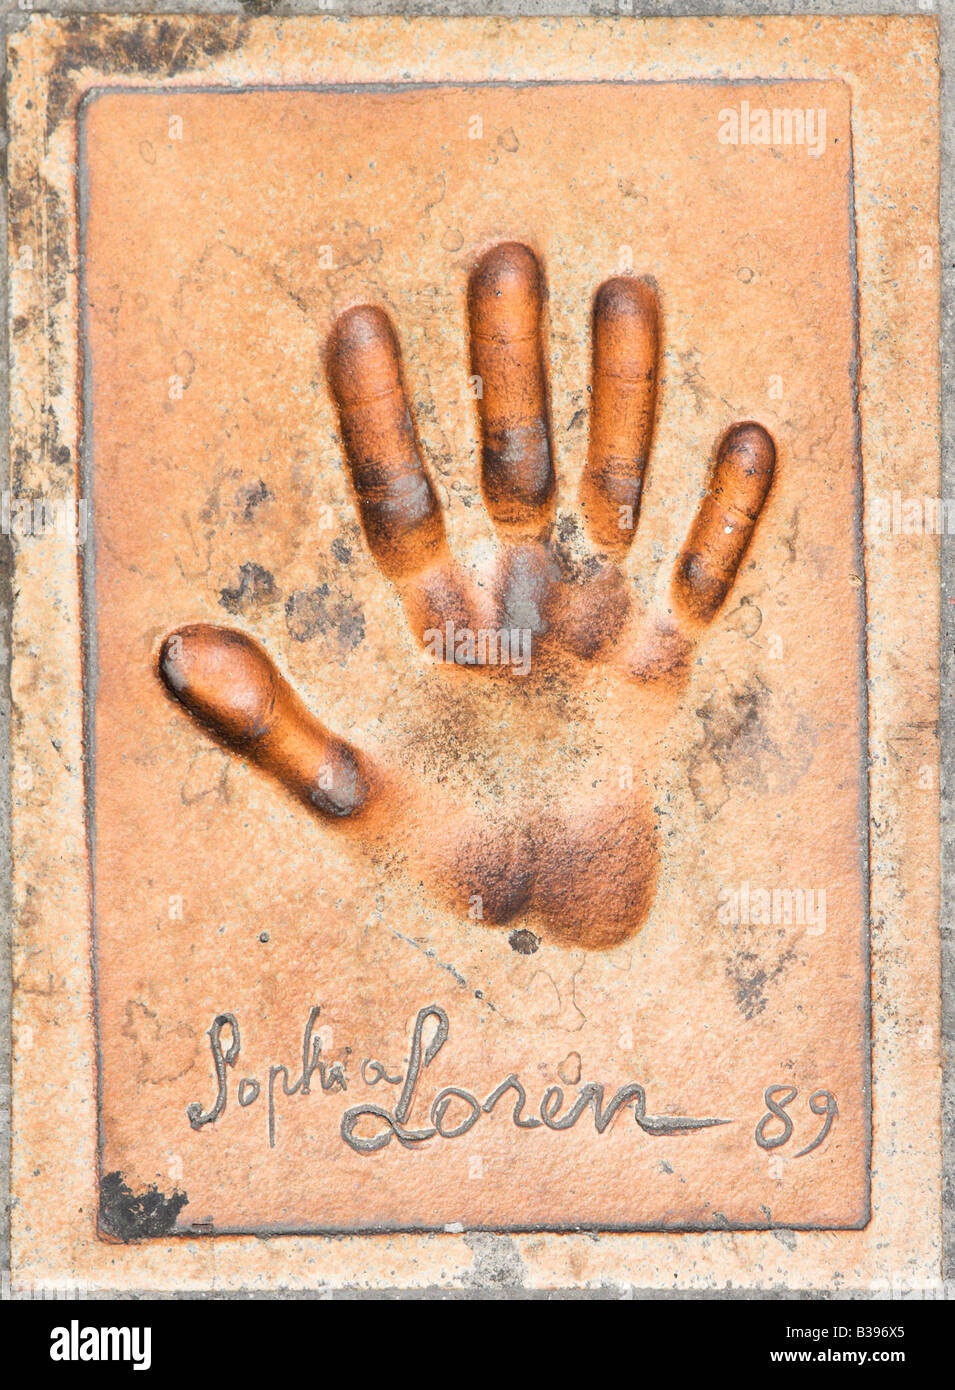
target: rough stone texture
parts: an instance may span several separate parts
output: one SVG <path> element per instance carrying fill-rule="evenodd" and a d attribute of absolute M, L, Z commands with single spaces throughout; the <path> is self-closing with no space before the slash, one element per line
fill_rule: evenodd
<path fill-rule="evenodd" d="M 506 1283 L 514 1279 L 523 1267 L 525 1281 L 530 1285 L 540 1282 L 542 1276 L 546 1280 L 548 1276 L 541 1273 L 547 1262 L 528 1270 L 527 1247 L 518 1242 L 512 1247 L 508 1244 L 495 1244 L 493 1238 L 482 1238 L 475 1236 L 466 1238 L 473 1248 L 475 1260 L 473 1273 L 470 1277 L 470 1282 L 495 1285 Z M 925 751 L 924 747 L 915 749 L 908 757 L 909 768 L 921 766 L 926 763 L 931 764 L 931 753 Z M 787 1279 L 787 1271 L 785 1261 L 779 1271 L 771 1273 L 765 1266 L 766 1272 L 756 1283 L 776 1284 Z M 610 1276 L 616 1282 L 623 1281 L 617 1271 L 620 1267 L 616 1261 L 622 1259 L 627 1268 L 627 1258 L 621 1251 L 618 1255 L 608 1254 L 608 1259 L 611 1266 L 616 1266 L 614 1274 Z M 904 740 L 911 736 L 911 729 L 890 729 L 887 740 L 900 739 Z M 890 1000 L 886 1001 L 888 1011 L 895 1012 L 898 1006 L 900 996 L 894 993 Z M 926 1038 L 923 1034 L 924 1051 L 931 1053 L 932 1049 L 931 1037 Z M 913 471 L 906 475 L 906 483 L 911 482 L 914 488 L 916 476 L 913 463 Z M 924 593 L 920 598 L 930 610 L 931 604 L 930 595 Z M 865 293 L 867 283 L 863 269 L 863 312 L 865 316 Z M 698 1285 L 705 1288 L 709 1277 L 704 1271 Z M 409 1277 L 416 1281 L 421 1278 L 421 1270 L 415 1270 L 413 1274 L 409 1272 Z M 604 1264 L 600 1273 L 596 1274 L 596 1278 L 605 1277 L 608 1266 Z M 817 1282 L 818 1272 L 808 1275 L 807 1282 Z M 934 490 L 927 480 L 924 484 L 925 489 L 931 496 Z M 612 1238 L 605 1238 L 602 1245 L 612 1247 Z M 694 1272 L 689 1277 L 688 1282 L 696 1282 L 698 1275 Z M 453 1249 L 454 1237 L 448 1237 L 449 1249 Z M 790 1239 L 802 1242 L 803 1237 L 787 1237 L 787 1245 Z M 501 1252 L 513 1249 L 513 1255 L 502 1256 Z M 862 180 L 866 177 L 864 170 L 856 169 Z M 891 567 L 892 559 L 887 557 L 886 568 Z M 773 1239 L 781 1238 L 787 1234 L 779 1232 Z M 575 1269 L 572 1275 L 575 1279 L 581 1277 Z M 852 1282 L 850 1272 L 842 1276 Z M 470 1276 L 462 1275 L 463 1281 L 468 1282 Z M 788 1273 L 792 1272 L 794 1264 L 790 1263 Z M 810 1266 L 803 1265 L 802 1270 L 812 1266 L 810 1257 Z M 601 1266 L 602 1261 L 598 1258 L 596 1265 Z M 865 352 L 865 338 L 863 334 L 863 348 Z M 877 1016 L 879 1023 L 885 1016 Z M 878 735 L 878 721 L 876 721 L 876 732 Z M 452 1257 L 452 1265 L 456 1264 L 456 1260 Z M 929 357 L 931 357 L 931 348 L 929 344 Z M 871 608 L 871 586 L 870 588 L 870 610 Z M 891 934 L 890 923 L 887 929 Z M 243 593 L 249 590 L 247 585 Z M 197 1283 L 201 1284 L 201 1275 Z M 877 1050 L 878 1048 L 878 1031 L 877 1033 Z M 866 241 L 863 237 L 863 248 Z M 877 1004 L 880 997 L 877 993 Z M 857 159 L 861 152 L 857 151 Z M 859 163 L 864 163 L 864 157 Z M 931 573 L 931 564 L 928 571 Z M 872 579 L 870 574 L 870 587 Z M 762 1261 L 766 1256 L 761 1256 Z M 745 1274 L 740 1277 L 745 1279 Z"/>

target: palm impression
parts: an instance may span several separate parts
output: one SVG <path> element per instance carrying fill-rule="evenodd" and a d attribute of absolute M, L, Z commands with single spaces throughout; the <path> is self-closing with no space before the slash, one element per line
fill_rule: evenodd
<path fill-rule="evenodd" d="M 397 337 L 383 309 L 362 303 L 338 316 L 328 342 L 326 366 L 364 535 L 381 571 L 397 589 L 415 645 L 396 639 L 393 660 L 413 662 L 406 685 L 414 698 L 395 700 L 390 729 L 373 745 L 354 746 L 311 714 L 259 644 L 242 631 L 206 624 L 184 625 L 163 641 L 157 669 L 169 692 L 219 741 L 267 771 L 338 832 L 351 835 L 384 874 L 402 870 L 472 923 L 527 928 L 565 946 L 599 949 L 617 945 L 638 931 L 653 904 L 659 861 L 653 801 L 664 736 L 703 636 L 733 584 L 772 483 L 776 449 L 767 430 L 752 421 L 735 424 L 718 444 L 707 489 L 673 568 L 660 575 L 652 600 L 641 602 L 625 567 L 638 521 L 656 408 L 660 330 L 658 298 L 649 282 L 620 276 L 600 285 L 593 304 L 590 441 L 579 497 L 581 524 L 557 512 L 543 335 L 544 281 L 534 253 L 520 243 L 490 248 L 471 272 L 468 290 L 471 359 L 481 439 L 481 489 L 498 542 L 492 563 L 466 568 L 450 553 L 443 514 L 420 452 L 403 385 Z"/>

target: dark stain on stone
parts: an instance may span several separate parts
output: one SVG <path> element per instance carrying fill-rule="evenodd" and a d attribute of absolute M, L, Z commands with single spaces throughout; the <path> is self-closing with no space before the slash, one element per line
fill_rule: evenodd
<path fill-rule="evenodd" d="M 577 584 L 584 583 L 600 575 L 602 568 L 601 562 L 597 556 L 591 553 L 585 543 L 582 531 L 575 517 L 567 513 L 559 513 L 557 521 L 556 536 L 552 544 L 552 552 L 562 580 L 567 583 Z"/>
<path fill-rule="evenodd" d="M 47 121 L 51 133 L 67 111 L 77 92 L 76 76 L 84 67 L 110 74 L 153 74 L 158 71 L 171 78 L 220 55 L 241 48 L 247 35 L 247 19 L 220 15 L 200 19 L 191 16 L 145 17 L 131 26 L 118 29 L 110 16 L 83 15 L 64 19 L 58 25 L 60 48 L 50 81 Z"/>
<path fill-rule="evenodd" d="M 168 1235 L 174 1228 L 179 1214 L 188 1201 L 187 1193 L 176 1190 L 168 1198 L 154 1185 L 137 1194 L 128 1186 L 121 1172 L 116 1171 L 103 1175 L 100 1184 L 99 1229 L 102 1235 L 126 1242 Z"/>
<path fill-rule="evenodd" d="M 300 642 L 310 641 L 319 635 L 332 638 L 341 659 L 362 642 L 365 636 L 365 622 L 363 610 L 354 600 L 344 595 L 333 595 L 328 584 L 324 583 L 310 589 L 297 591 L 290 596 L 285 605 L 287 631 L 293 639 Z"/>
<path fill-rule="evenodd" d="M 768 1002 L 767 988 L 782 975 L 786 968 L 795 958 L 795 951 L 791 948 L 782 953 L 773 965 L 763 963 L 755 950 L 741 948 L 733 954 L 726 966 L 726 974 L 733 986 L 737 1008 L 749 1022 L 765 1010 Z"/>
<path fill-rule="evenodd" d="M 767 687 L 757 677 L 752 683 L 725 692 L 715 692 L 696 713 L 703 726 L 706 746 L 719 758 L 726 757 L 738 741 L 751 735 L 758 728 L 763 708 L 769 696 Z"/>
<path fill-rule="evenodd" d="M 44 365 L 43 397 L 47 402 L 56 395 L 68 373 L 63 347 L 56 342 L 55 321 L 57 310 L 66 300 L 75 268 L 70 255 L 67 233 L 68 220 L 73 210 L 56 189 L 41 174 L 24 189 L 11 189 L 8 197 L 11 245 L 24 244 L 34 246 L 37 259 L 33 270 L 46 283 L 46 303 L 40 320 L 47 330 L 48 351 Z M 47 406 L 40 414 L 36 449 L 43 456 L 63 462 L 62 449 L 66 447 L 61 441 L 55 412 Z M 25 479 L 32 471 L 33 451 L 20 448 L 12 452 L 11 491 L 17 493 L 31 491 Z"/>
<path fill-rule="evenodd" d="M 511 932 L 508 939 L 513 950 L 519 954 L 528 955 L 536 953 L 540 945 L 540 939 L 531 931 L 524 929 L 519 929 Z"/>
<path fill-rule="evenodd" d="M 349 545 L 342 538 L 338 537 L 332 542 L 331 550 L 333 555 L 341 564 L 346 565 L 350 564 L 352 559 L 352 551 Z"/>
<path fill-rule="evenodd" d="M 246 613 L 255 606 L 275 603 L 280 596 L 271 572 L 252 562 L 247 562 L 240 567 L 238 584 L 234 587 L 221 589 L 219 604 L 232 614 Z"/>
<path fill-rule="evenodd" d="M 524 1285 L 526 1270 L 519 1248 L 511 1236 L 476 1231 L 463 1233 L 462 1239 L 474 1254 L 473 1266 L 466 1276 L 467 1283 L 477 1288 L 508 1288 L 521 1289 Z"/>
<path fill-rule="evenodd" d="M 244 521 L 249 522 L 253 520 L 255 511 L 258 506 L 273 499 L 273 495 L 262 478 L 240 490 L 237 496 L 237 502 L 240 515 Z"/>
<path fill-rule="evenodd" d="M 560 542 L 565 545 L 569 544 L 577 540 L 580 535 L 580 528 L 576 519 L 571 513 L 562 513 L 558 515 L 557 530 Z"/>

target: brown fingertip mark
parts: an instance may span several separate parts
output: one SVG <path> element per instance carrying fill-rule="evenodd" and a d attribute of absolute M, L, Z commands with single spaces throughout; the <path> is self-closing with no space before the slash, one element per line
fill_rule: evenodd
<path fill-rule="evenodd" d="M 592 539 L 603 549 L 614 554 L 624 553 L 633 540 L 638 520 L 645 472 L 651 446 L 656 404 L 660 331 L 658 298 L 652 285 L 646 281 L 619 276 L 603 283 L 595 296 L 592 326 L 592 397 L 589 454 L 581 485 L 581 503 Z"/>
<path fill-rule="evenodd" d="M 421 644 L 426 645 L 435 630 L 444 630 L 449 622 L 455 630 L 470 629 L 473 625 L 471 601 L 466 582 L 456 566 L 449 562 L 429 567 L 416 574 L 411 581 L 399 587 L 411 630 Z"/>
<path fill-rule="evenodd" d="M 409 576 L 446 553 L 444 522 L 436 495 L 423 464 L 403 384 L 397 339 L 387 314 L 380 307 L 364 304 L 348 309 L 335 320 L 326 348 L 326 369 L 330 388 L 337 407 L 348 464 L 366 537 L 378 564 L 390 579 Z"/>
<path fill-rule="evenodd" d="M 615 565 L 605 564 L 597 574 L 578 584 L 566 583 L 559 588 L 551 607 L 553 636 L 562 648 L 580 660 L 591 661 L 616 641 L 624 625 L 631 607 L 630 593 L 622 575 Z"/>
<path fill-rule="evenodd" d="M 158 673 L 168 692 L 195 718 L 206 726 L 222 743 L 249 758 L 278 779 L 310 808 L 333 819 L 354 816 L 368 803 L 374 782 L 366 760 L 346 742 L 334 736 L 308 711 L 260 645 L 242 632 L 209 624 L 194 624 L 177 629 L 164 639 L 158 658 Z"/>
<path fill-rule="evenodd" d="M 545 834 L 539 843 L 533 907 L 540 916 L 543 936 L 566 946 L 608 951 L 634 936 L 645 921 L 656 890 L 659 862 L 654 820 L 645 798 L 635 790 L 622 805 L 582 808 L 568 816 L 561 835 Z"/>
<path fill-rule="evenodd" d="M 450 901 L 465 907 L 471 917 L 487 926 L 504 926 L 525 909 L 533 890 L 535 870 L 533 845 L 528 825 L 511 825 L 503 836 L 500 827 L 488 823 L 467 825 L 452 833 L 449 844 L 449 864 L 437 875 Z"/>
<path fill-rule="evenodd" d="M 707 621 L 713 617 L 725 599 L 735 579 L 771 485 L 775 466 L 775 447 L 771 435 L 756 422 L 744 422 L 733 426 L 722 439 L 708 492 L 703 499 L 678 560 L 671 590 L 675 607 L 694 620 Z"/>
<path fill-rule="evenodd" d="M 644 683 L 656 683 L 678 687 L 684 682 L 690 671 L 690 658 L 694 645 L 688 633 L 670 619 L 657 617 L 649 621 L 644 627 L 627 659 L 626 666 L 631 677 Z"/>
<path fill-rule="evenodd" d="M 528 536 L 542 535 L 551 524 L 556 483 L 552 457 L 541 327 L 544 282 L 535 254 L 522 243 L 506 242 L 493 247 L 481 258 L 469 278 L 468 295 L 472 372 L 479 380 L 478 412 L 482 439 L 481 482 L 486 505 L 495 524 Z"/>
<path fill-rule="evenodd" d="M 495 582 L 496 619 L 500 625 L 509 629 L 527 630 L 535 640 L 546 634 L 550 625 L 550 606 L 556 593 L 559 574 L 553 558 L 543 544 L 526 542 L 504 548 Z"/>

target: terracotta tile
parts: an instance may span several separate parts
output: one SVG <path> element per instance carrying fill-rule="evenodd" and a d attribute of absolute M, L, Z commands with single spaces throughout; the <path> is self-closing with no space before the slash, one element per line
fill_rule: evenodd
<path fill-rule="evenodd" d="M 19 1020 L 34 1044 L 18 1061 L 17 1266 L 25 1279 L 71 1270 L 104 1285 L 203 1287 L 211 1273 L 235 1286 L 291 1282 L 431 1283 L 465 1278 L 471 1254 L 456 1230 L 513 1230 L 530 1286 L 610 1279 L 689 1286 L 868 1283 L 905 1266 L 931 1279 L 938 1259 L 936 864 L 933 719 L 934 541 L 883 533 L 871 509 L 897 486 L 903 444 L 907 492 L 937 494 L 935 223 L 924 214 L 937 174 L 935 29 L 909 20 L 521 24 L 360 22 L 244 22 L 203 55 L 201 21 L 174 21 L 186 57 L 169 78 L 155 26 L 123 20 L 89 26 L 78 72 L 73 26 L 37 20 L 15 43 L 14 244 L 35 249 L 14 271 L 15 316 L 45 295 L 53 337 L 25 327 L 17 343 L 19 444 L 13 492 L 68 492 L 82 427 L 81 493 L 93 506 L 79 586 L 72 547 L 20 543 L 17 654 L 18 764 L 32 779 L 17 816 Z M 608 457 L 626 432 L 614 373 L 591 380 L 593 296 L 610 279 L 608 330 L 626 335 L 636 282 L 660 322 L 651 453 L 633 545 L 610 542 L 615 562 L 590 560 L 602 500 L 582 490 L 596 402 L 604 401 Z M 381 306 L 398 337 L 404 386 L 432 486 L 409 495 L 374 462 L 389 376 L 382 318 L 338 316 L 358 303 Z M 318 719 L 357 752 L 325 740 L 278 688 L 284 732 L 242 744 L 257 652 L 190 630 L 157 679 L 162 639 L 195 623 L 233 628 L 256 641 Z M 447 668 L 421 652 L 422 628 L 478 629 L 533 628 L 529 671 Z M 757 421 L 775 445 L 775 472 L 765 501 L 726 463 L 710 529 L 692 531 L 720 441 L 738 421 Z M 78 1195 L 83 1219 L 51 1218 L 26 1188 L 27 1165 L 64 1145 L 53 1094 L 81 1137 L 56 1182 Z M 535 485 L 482 483 L 481 414 L 507 425 L 484 469 L 538 468 Z M 590 1108 L 558 1127 L 589 1083 L 629 1103 L 605 1129 Z M 546 415 L 556 485 L 540 481 L 538 351 L 548 373 Z M 403 1105 L 417 1020 L 422 1047 L 448 1029 Z M 299 1086 L 308 1017 L 328 1071 Z M 734 582 L 726 531 L 759 514 Z M 514 342 L 498 382 L 493 333 L 510 311 Z M 55 230 L 41 239 L 31 190 L 42 176 Z M 536 1127 L 513 1122 L 514 1090 L 490 1099 L 516 1075 Z M 445 563 L 436 503 L 472 597 Z M 41 1066 L 55 1051 L 68 1063 L 63 1090 Z M 137 33 L 137 65 L 116 61 L 122 35 Z M 480 257 L 507 242 L 527 247 L 479 270 Z M 542 275 L 540 343 L 535 342 L 534 263 Z M 322 1242 L 325 1231 L 410 1233 Z M 150 1224 L 131 1219 L 144 1193 L 157 1199 Z M 911 1136 L 904 1159 L 888 1141 L 890 1123 Z M 739 435 L 747 468 L 765 436 Z M 245 1235 L 288 1232 L 276 1252 Z M 84 785 L 81 674 L 89 698 Z M 545 1231 L 611 1231 L 596 1243 Z M 366 502 L 362 529 L 347 454 Z M 56 658 L 37 667 L 38 634 Z"/>

